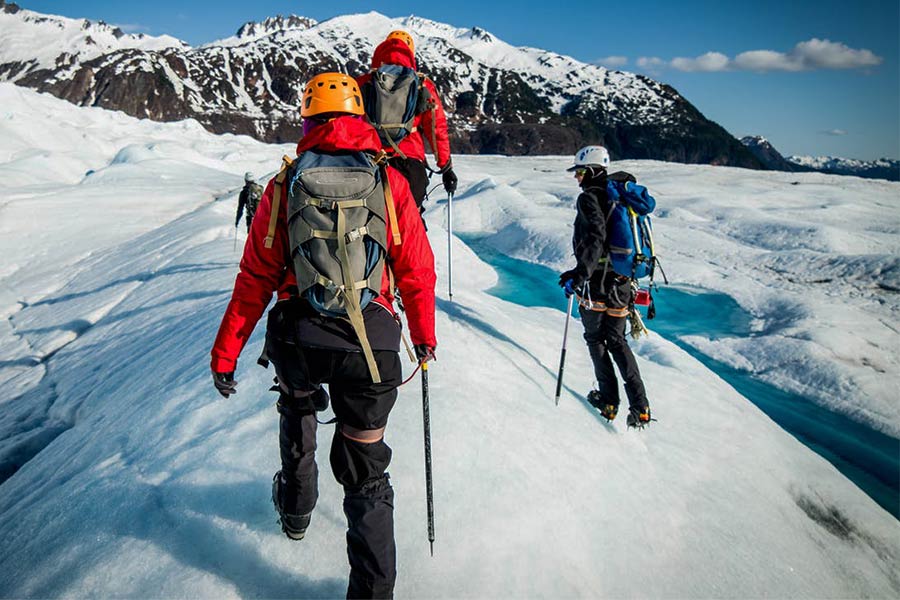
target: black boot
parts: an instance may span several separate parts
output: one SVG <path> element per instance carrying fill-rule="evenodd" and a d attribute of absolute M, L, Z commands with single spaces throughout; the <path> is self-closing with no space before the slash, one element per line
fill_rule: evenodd
<path fill-rule="evenodd" d="M 628 417 L 627 415 L 626 423 L 628 427 L 642 429 L 648 425 L 652 421 L 650 408 L 648 407 L 630 407 Z"/>
<path fill-rule="evenodd" d="M 591 405 L 598 409 L 603 417 L 607 419 L 608 422 L 614 420 L 617 415 L 618 406 L 618 402 L 614 403 L 604 399 L 598 390 L 592 390 L 588 395 L 587 399 Z"/>
<path fill-rule="evenodd" d="M 282 508 L 283 489 L 284 483 L 280 471 L 275 474 L 273 479 L 272 494 L 273 502 L 280 518 L 280 523 L 283 531 L 288 538 L 299 541 L 303 539 L 311 519 L 311 513 L 300 515 L 294 515 L 284 512 Z"/>

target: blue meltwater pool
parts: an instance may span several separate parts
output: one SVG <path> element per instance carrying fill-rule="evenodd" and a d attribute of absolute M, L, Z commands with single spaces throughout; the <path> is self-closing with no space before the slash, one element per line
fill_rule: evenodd
<path fill-rule="evenodd" d="M 750 373 L 736 369 L 706 356 L 681 340 L 682 335 L 699 335 L 711 338 L 751 336 L 751 316 L 729 296 L 701 289 L 662 286 L 653 293 L 659 317 L 647 323 L 652 330 L 681 347 L 717 374 L 758 407 L 780 426 L 830 462 L 885 509 L 900 520 L 900 440 L 894 438 L 825 408 L 802 396 L 790 393 L 755 378 Z M 525 306 L 541 306 L 565 310 L 566 301 L 557 283 L 559 274 L 546 267 L 509 257 L 495 250 L 477 236 L 460 236 L 480 257 L 497 271 L 499 282 L 489 293 L 504 300 Z"/>

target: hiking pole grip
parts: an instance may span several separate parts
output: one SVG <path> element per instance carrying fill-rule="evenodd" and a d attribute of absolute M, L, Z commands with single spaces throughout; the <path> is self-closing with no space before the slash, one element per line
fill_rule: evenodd
<path fill-rule="evenodd" d="M 574 295 L 570 295 L 568 301 L 561 354 L 555 395 L 555 403 L 558 407 L 559 399 L 560 399 L 566 353 L 568 328 L 573 305 Z"/>
<path fill-rule="evenodd" d="M 424 441 L 427 511 L 428 537 L 430 545 L 431 556 L 433 556 L 433 548 L 435 536 L 434 531 L 433 491 L 432 470 L 431 442 L 430 421 L 428 375 L 428 362 L 422 362 L 422 385 Z"/>
<path fill-rule="evenodd" d="M 452 206 L 453 194 L 448 192 L 448 291 L 450 300 L 452 303 L 452 245 L 451 241 L 452 235 Z"/>

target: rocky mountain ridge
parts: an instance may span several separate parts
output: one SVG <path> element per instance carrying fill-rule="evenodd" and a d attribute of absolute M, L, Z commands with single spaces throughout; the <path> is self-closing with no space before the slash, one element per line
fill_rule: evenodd
<path fill-rule="evenodd" d="M 761 136 L 744 136 L 740 141 L 746 147 L 760 160 L 767 169 L 792 172 L 811 170 L 802 166 L 789 161 L 782 156 L 771 144 L 767 139 Z"/>
<path fill-rule="evenodd" d="M 900 180 L 900 161 L 884 158 L 874 161 L 829 157 L 792 156 L 784 157 L 777 151 L 767 139 L 761 136 L 746 136 L 739 141 L 746 147 L 759 159 L 766 169 L 793 172 L 804 172 L 815 171 L 830 174 L 859 176 L 865 178 L 875 179 Z"/>
<path fill-rule="evenodd" d="M 246 134 L 268 142 L 291 142 L 301 135 L 300 121 L 296 109 L 303 84 L 315 73 L 333 69 L 359 75 L 368 69 L 373 49 L 391 29 L 404 28 L 416 38 L 418 67 L 435 81 L 448 114 L 454 152 L 517 154 L 567 154 L 587 143 L 604 143 L 616 158 L 641 158 L 762 168 L 761 162 L 720 126 L 707 119 L 673 88 L 643 76 L 591 65 L 545 50 L 511 46 L 479 27 L 459 28 L 417 17 L 389 18 L 376 13 L 342 16 L 321 23 L 300 16 L 276 17 L 243 25 L 235 36 L 195 48 L 169 37 L 113 35 L 104 45 L 94 43 L 106 25 L 30 12 L 0 0 L 0 40 L 20 40 L 16 45 L 0 41 L 0 78 L 61 97 L 77 104 L 123 111 L 130 115 L 164 121 L 194 118 L 213 132 Z M 39 60 L 23 60 L 22 45 L 39 27 L 99 33 L 67 36 L 66 44 L 50 41 L 32 50 Z"/>

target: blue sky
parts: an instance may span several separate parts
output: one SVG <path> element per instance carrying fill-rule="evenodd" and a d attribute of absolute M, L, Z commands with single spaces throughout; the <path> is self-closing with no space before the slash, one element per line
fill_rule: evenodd
<path fill-rule="evenodd" d="M 674 87 L 707 116 L 738 137 L 755 133 L 767 137 L 782 154 L 830 155 L 866 159 L 883 157 L 900 158 L 900 3 L 893 1 L 807 1 L 705 2 L 700 0 L 625 2 L 579 1 L 530 3 L 506 1 L 456 0 L 450 2 L 372 1 L 332 0 L 325 2 L 206 0 L 157 0 L 140 4 L 115 0 L 21 0 L 22 8 L 77 18 L 84 17 L 124 26 L 128 31 L 172 35 L 195 45 L 231 35 L 245 22 L 279 14 L 296 14 L 323 20 L 338 15 L 375 10 L 392 17 L 414 14 L 460 27 L 481 26 L 508 43 L 542 48 L 611 67 L 645 74 Z"/>

